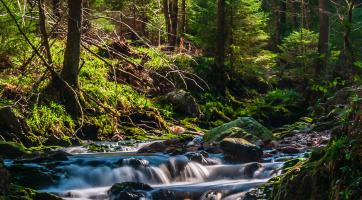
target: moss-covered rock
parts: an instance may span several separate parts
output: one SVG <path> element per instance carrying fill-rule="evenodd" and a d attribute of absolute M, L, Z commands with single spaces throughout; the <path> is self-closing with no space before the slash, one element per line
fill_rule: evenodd
<path fill-rule="evenodd" d="M 21 157 L 29 154 L 30 152 L 21 144 L 16 143 L 12 142 L 1 142 L 0 140 L 0 157 L 12 159 Z"/>
<path fill-rule="evenodd" d="M 1 196 L 1 193 L 0 196 L 0 200 L 62 200 L 62 198 L 61 198 L 49 193 L 39 192 L 29 188 L 25 188 L 17 185 L 11 184 L 9 190 L 8 194 L 5 196 Z"/>
<path fill-rule="evenodd" d="M 21 164 L 13 164 L 9 169 L 9 170 L 12 175 L 12 181 L 22 186 L 27 187 L 34 189 L 44 189 L 44 188 L 49 186 L 50 185 L 54 185 L 58 179 L 59 178 L 48 171 L 36 166 L 28 166 Z"/>
<path fill-rule="evenodd" d="M 219 141 L 226 137 L 242 138 L 246 139 L 251 142 L 255 142 L 258 138 L 259 139 L 263 141 L 268 141 L 273 139 L 273 136 L 270 130 L 269 130 L 261 124 L 254 119 L 250 117 L 240 117 L 240 118 L 210 130 L 204 135 L 204 140 L 207 142 L 215 141 Z"/>

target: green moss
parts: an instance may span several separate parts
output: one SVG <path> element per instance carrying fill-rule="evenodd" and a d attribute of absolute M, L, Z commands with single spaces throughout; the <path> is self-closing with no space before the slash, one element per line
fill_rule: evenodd
<path fill-rule="evenodd" d="M 5 196 L 0 196 L 0 199 L 3 200 L 47 200 L 60 200 L 62 199 L 54 195 L 47 193 L 38 192 L 29 188 L 22 187 L 17 185 L 11 184 L 10 189 L 10 193 Z"/>
<path fill-rule="evenodd" d="M 66 111 L 63 105 L 55 102 L 50 102 L 50 104 L 39 105 L 35 105 L 32 109 L 32 113 L 29 118 L 26 119 L 26 121 L 31 130 L 34 132 L 44 136 L 48 136 L 48 134 L 58 133 L 59 134 L 68 133 L 72 133 L 75 127 L 75 123 L 70 115 Z"/>
<path fill-rule="evenodd" d="M 242 117 L 235 120 L 210 130 L 204 135 L 204 140 L 207 141 L 213 141 L 218 139 L 216 138 L 221 138 L 228 134 L 234 134 L 234 136 L 237 136 L 236 132 L 246 132 L 239 136 L 246 136 L 250 134 L 262 140 L 270 140 L 274 139 L 270 131 L 265 127 L 259 123 L 254 119 L 249 117 Z M 234 131 L 235 127 L 240 128 Z"/>

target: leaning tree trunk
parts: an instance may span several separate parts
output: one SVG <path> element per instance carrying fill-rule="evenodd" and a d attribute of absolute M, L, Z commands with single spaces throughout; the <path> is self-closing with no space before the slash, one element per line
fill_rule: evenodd
<path fill-rule="evenodd" d="M 81 40 L 82 18 L 82 0 L 68 0 L 69 11 L 67 40 L 65 52 L 64 57 L 63 69 L 60 75 L 67 84 L 62 84 L 62 92 L 67 108 L 73 115 L 77 115 L 79 108 L 76 99 L 76 95 L 74 91 L 78 91 L 78 77 L 80 57 L 80 44 Z"/>

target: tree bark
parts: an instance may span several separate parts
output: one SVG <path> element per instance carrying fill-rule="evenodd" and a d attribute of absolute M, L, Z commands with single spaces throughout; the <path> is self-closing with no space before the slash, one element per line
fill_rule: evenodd
<path fill-rule="evenodd" d="M 273 44 L 274 51 L 278 51 L 278 45 L 280 45 L 281 41 L 281 13 L 279 9 L 280 7 L 280 0 L 275 0 L 273 1 L 274 19 L 274 29 L 275 27 L 274 34 L 274 40 Z"/>
<path fill-rule="evenodd" d="M 226 24 L 225 15 L 226 9 L 225 0 L 217 0 L 217 28 L 216 39 L 215 60 L 215 68 L 213 73 L 215 73 L 216 85 L 221 90 L 225 82 L 225 68 L 224 64 L 225 60 L 225 55 L 226 33 Z"/>
<path fill-rule="evenodd" d="M 61 76 L 66 83 L 74 90 L 78 90 L 78 79 L 80 56 L 80 48 L 82 25 L 82 0 L 68 0 L 69 11 L 68 18 L 68 27 L 67 40 L 64 57 L 63 69 L 61 73 Z M 62 83 L 61 92 L 64 98 L 66 104 L 67 110 L 73 114 L 73 116 L 78 114 L 79 109 L 77 105 L 76 98 L 74 92 L 70 88 L 63 84 Z"/>
<path fill-rule="evenodd" d="M 291 22 L 293 29 L 296 29 L 298 25 L 297 14 L 298 16 L 297 10 L 297 6 L 295 0 L 289 0 L 290 4 L 291 16 Z"/>
<path fill-rule="evenodd" d="M 42 44 L 44 48 L 47 60 L 50 65 L 52 63 L 52 59 L 51 55 L 50 46 L 48 40 L 48 35 L 46 29 L 46 17 L 44 11 L 44 1 L 42 0 L 38 0 L 39 18 L 39 29 L 41 36 L 42 40 Z"/>
<path fill-rule="evenodd" d="M 169 47 L 172 51 L 177 45 L 177 35 L 178 29 L 177 31 L 178 23 L 178 0 L 165 0 L 163 1 L 164 7 L 164 12 L 166 23 L 166 29 L 168 36 L 168 41 Z"/>
<path fill-rule="evenodd" d="M 321 57 L 320 61 L 317 67 L 316 72 L 317 75 L 325 69 L 327 65 L 328 60 L 329 34 L 329 20 L 328 5 L 328 1 L 330 0 L 319 0 L 319 35 L 318 50 Z"/>
<path fill-rule="evenodd" d="M 347 18 L 347 22 L 343 23 L 345 24 L 345 29 L 343 37 L 344 39 L 344 52 L 345 50 L 347 64 L 351 66 L 354 62 L 354 56 L 350 40 L 350 36 L 352 27 L 353 19 L 353 11 L 355 3 L 355 1 L 353 0 L 348 0 L 347 6 L 348 4 Z"/>
<path fill-rule="evenodd" d="M 180 36 L 184 36 L 183 35 L 186 31 L 186 0 L 182 0 L 181 5 L 181 19 L 179 31 Z"/>

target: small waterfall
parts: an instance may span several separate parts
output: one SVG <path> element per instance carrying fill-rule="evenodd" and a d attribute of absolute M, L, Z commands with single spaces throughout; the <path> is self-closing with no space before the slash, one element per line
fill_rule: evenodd
<path fill-rule="evenodd" d="M 279 173 L 283 163 L 279 162 L 267 163 L 226 164 L 222 164 L 220 160 L 211 166 L 206 163 L 193 161 L 187 155 L 171 156 L 159 154 L 153 155 L 121 154 L 113 153 L 105 153 L 101 154 L 80 154 L 72 157 L 67 161 L 62 162 L 55 170 L 61 178 L 57 185 L 50 187 L 45 191 L 57 193 L 66 199 L 74 200 L 77 199 L 81 200 L 100 199 L 105 200 L 107 197 L 107 191 L 114 183 L 131 182 L 139 182 L 151 185 L 156 191 L 160 189 L 170 190 L 176 194 L 177 199 L 203 199 L 207 200 L 227 197 L 231 200 L 235 197 L 239 197 L 242 193 L 263 183 L 273 176 Z M 215 156 L 211 155 L 210 160 L 218 160 L 218 155 Z"/>

